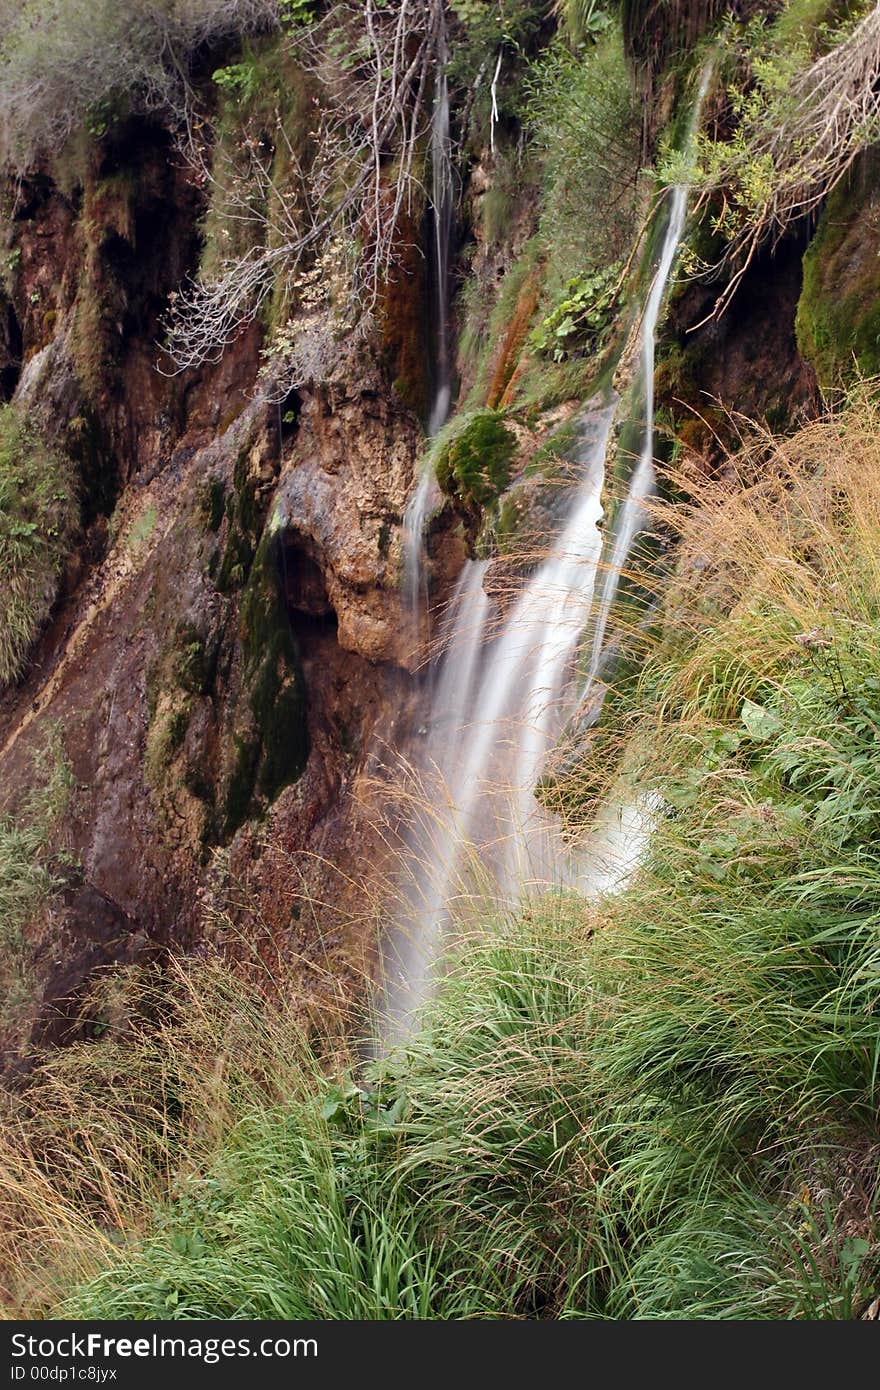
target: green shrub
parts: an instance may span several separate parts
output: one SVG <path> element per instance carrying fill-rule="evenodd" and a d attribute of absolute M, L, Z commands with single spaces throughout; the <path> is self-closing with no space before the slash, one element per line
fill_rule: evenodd
<path fill-rule="evenodd" d="M 533 66 L 528 82 L 527 124 L 535 153 L 543 165 L 543 183 L 535 248 L 542 270 L 541 291 L 530 344 L 534 352 L 523 356 L 517 378 L 516 402 L 535 414 L 565 400 L 588 395 L 599 365 L 593 357 L 605 344 L 617 308 L 613 291 L 619 277 L 609 270 L 628 256 L 635 234 L 640 157 L 641 125 L 624 56 L 619 23 L 604 26 L 596 40 L 573 49 L 559 36 Z"/>
<path fill-rule="evenodd" d="M 558 39 L 536 63 L 529 80 L 528 123 L 545 168 L 541 229 L 548 254 L 548 295 L 550 304 L 562 296 L 563 287 L 573 278 L 599 273 L 629 250 L 635 228 L 635 201 L 640 155 L 640 123 L 625 62 L 620 31 L 615 24 L 603 34 L 597 44 L 574 51 Z"/>
<path fill-rule="evenodd" d="M 566 284 L 564 296 L 531 334 L 531 345 L 535 350 L 550 355 L 556 362 L 574 353 L 587 354 L 596 352 L 602 345 L 613 323 L 619 304 L 619 294 L 623 271 L 623 264 L 618 262 L 594 273 L 577 275 Z"/>
<path fill-rule="evenodd" d="M 14 406 L 0 408 L 0 690 L 19 676 L 30 649 L 55 600 L 59 577 L 78 519 L 72 463 L 65 456 L 49 447 L 34 426 L 23 420 Z"/>

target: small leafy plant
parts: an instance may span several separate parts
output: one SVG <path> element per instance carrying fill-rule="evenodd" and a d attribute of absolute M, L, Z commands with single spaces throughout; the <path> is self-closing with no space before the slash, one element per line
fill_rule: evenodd
<path fill-rule="evenodd" d="M 564 297 L 533 332 L 531 342 L 532 349 L 550 357 L 557 362 L 576 354 L 583 355 L 597 351 L 606 339 L 617 309 L 622 266 L 619 262 L 605 268 L 569 279 Z"/>

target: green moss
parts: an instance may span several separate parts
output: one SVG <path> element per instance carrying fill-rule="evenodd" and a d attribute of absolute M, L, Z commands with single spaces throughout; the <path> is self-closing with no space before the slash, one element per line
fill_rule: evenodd
<path fill-rule="evenodd" d="M 230 836 L 245 821 L 251 808 L 255 780 L 260 751 L 260 739 L 234 734 L 233 739 L 234 750 L 231 771 L 226 787 L 223 808 L 225 833 Z"/>
<path fill-rule="evenodd" d="M 144 758 L 144 776 L 149 785 L 158 791 L 163 787 L 167 771 L 184 740 L 192 711 L 192 701 L 178 692 L 173 692 L 165 697 L 150 724 L 147 735 Z"/>
<path fill-rule="evenodd" d="M 242 600 L 240 623 L 243 659 L 243 684 L 240 699 L 241 710 L 233 736 L 232 768 L 224 797 L 224 827 L 227 835 L 233 833 L 252 810 L 257 794 L 270 803 L 284 787 L 300 777 L 309 755 L 304 682 L 299 657 L 279 579 L 277 556 L 278 535 L 265 534 L 260 544 Z"/>
<path fill-rule="evenodd" d="M 194 697 L 207 695 L 213 689 L 220 646 L 220 632 L 203 633 L 191 621 L 175 623 L 149 672 L 147 683 L 147 706 L 149 719 L 144 758 L 144 778 L 163 799 L 169 772 L 183 743 L 195 705 Z M 210 802 L 213 793 L 208 789 L 202 799 Z M 207 779 L 201 774 L 206 788 Z"/>
<path fill-rule="evenodd" d="M 876 154 L 864 162 L 854 177 L 838 186 L 829 199 L 803 263 L 803 286 L 796 317 L 797 342 L 802 355 L 814 366 L 821 386 L 827 389 L 846 384 L 858 375 L 873 376 L 880 373 L 880 196 L 877 191 L 877 174 L 880 169 L 880 158 Z"/>
<path fill-rule="evenodd" d="M 11 405 L 0 407 L 0 689 L 17 678 L 42 624 L 48 617 L 57 592 L 61 570 L 79 519 L 71 459 L 49 447 L 38 431 Z"/>
<path fill-rule="evenodd" d="M 516 446 L 516 437 L 504 424 L 499 412 L 486 409 L 471 412 L 455 418 L 451 429 L 439 440 L 435 461 L 436 476 L 442 489 L 468 507 L 485 507 L 497 498 L 509 480 L 511 460 Z"/>
<path fill-rule="evenodd" d="M 208 694 L 213 687 L 219 644 L 215 642 L 207 644 L 193 623 L 179 625 L 177 632 L 177 648 L 174 661 L 174 670 L 178 685 L 191 694 Z"/>
<path fill-rule="evenodd" d="M 254 559 L 262 522 L 262 510 L 259 504 L 256 484 L 248 475 L 248 449 L 243 449 L 236 462 L 233 472 L 233 489 L 226 498 L 225 510 L 229 525 L 227 540 L 217 579 L 217 588 L 224 593 L 229 593 L 242 587 L 248 579 Z"/>
<path fill-rule="evenodd" d="M 493 365 L 499 342 L 505 339 L 526 282 L 540 273 L 540 246 L 537 238 L 533 237 L 507 272 L 496 294 L 492 285 L 474 278 L 466 280 L 461 295 L 459 316 L 461 324 L 458 347 L 458 354 L 464 376 L 472 376 L 474 383 L 463 405 L 464 410 L 486 403 L 493 373 Z"/>
<path fill-rule="evenodd" d="M 226 486 L 222 478 L 214 477 L 207 480 L 201 489 L 199 507 L 201 519 L 206 530 L 215 533 L 219 530 L 225 512 L 226 500 Z"/>
<path fill-rule="evenodd" d="M 551 481 L 567 471 L 565 465 L 570 459 L 579 436 L 576 420 L 572 419 L 561 424 L 536 452 L 526 467 L 526 476 L 540 475 Z"/>
<path fill-rule="evenodd" d="M 576 462 L 580 433 L 578 418 L 573 417 L 560 425 L 544 443 L 529 462 L 522 476 L 506 492 L 500 503 L 494 525 L 494 552 L 517 564 L 522 573 L 526 573 L 546 557 L 549 538 L 558 531 L 560 516 L 573 487 L 578 486 L 583 468 Z"/>

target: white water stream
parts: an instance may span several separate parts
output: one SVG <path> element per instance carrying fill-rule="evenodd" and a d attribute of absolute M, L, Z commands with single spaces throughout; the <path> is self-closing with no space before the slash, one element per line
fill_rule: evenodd
<path fill-rule="evenodd" d="M 434 388 L 427 426 L 428 437 L 433 438 L 447 421 L 451 403 L 451 384 L 449 326 L 449 265 L 453 211 L 453 187 L 446 40 L 441 41 L 430 134 L 430 157 L 432 181 L 431 206 L 435 292 L 435 314 Z M 411 611 L 417 615 L 423 607 L 427 596 L 423 559 L 423 541 L 426 522 L 441 497 L 431 469 L 425 465 L 403 516 L 404 585 Z"/>
<path fill-rule="evenodd" d="M 607 806 L 598 818 L 587 848 L 574 857 L 534 793 L 545 759 L 578 704 L 576 662 L 585 631 L 593 618 L 588 690 L 602 665 L 606 633 L 620 579 L 654 489 L 654 377 L 656 330 L 684 228 L 688 188 L 682 184 L 668 193 L 659 251 L 642 315 L 639 367 L 633 391 L 641 433 L 640 448 L 616 522 L 601 586 L 597 584 L 603 545 L 600 523 L 607 446 L 618 404 L 616 396 L 580 413 L 575 458 L 579 480 L 561 530 L 545 560 L 528 578 L 499 623 L 493 624 L 494 607 L 484 590 L 487 562 L 466 562 L 440 634 L 443 655 L 436 677 L 422 758 L 423 800 L 409 832 L 406 901 L 385 946 L 385 1048 L 406 1037 L 419 1006 L 429 995 L 442 955 L 442 933 L 461 917 L 455 905 L 507 906 L 539 887 L 569 885 L 590 897 L 613 888 L 632 870 L 650 833 L 651 809 L 628 803 Z M 413 499 L 413 524 L 431 493 L 423 474 Z M 419 529 L 413 597 L 420 596 L 421 533 Z M 706 68 L 695 109 L 694 124 L 710 75 Z"/>

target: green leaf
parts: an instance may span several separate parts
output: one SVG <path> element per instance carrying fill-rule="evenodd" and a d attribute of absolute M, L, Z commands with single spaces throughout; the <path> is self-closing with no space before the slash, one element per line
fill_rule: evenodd
<path fill-rule="evenodd" d="M 773 712 L 747 698 L 743 703 L 740 718 L 751 738 L 756 741 L 766 741 L 780 732 L 783 726 L 781 721 Z"/>

